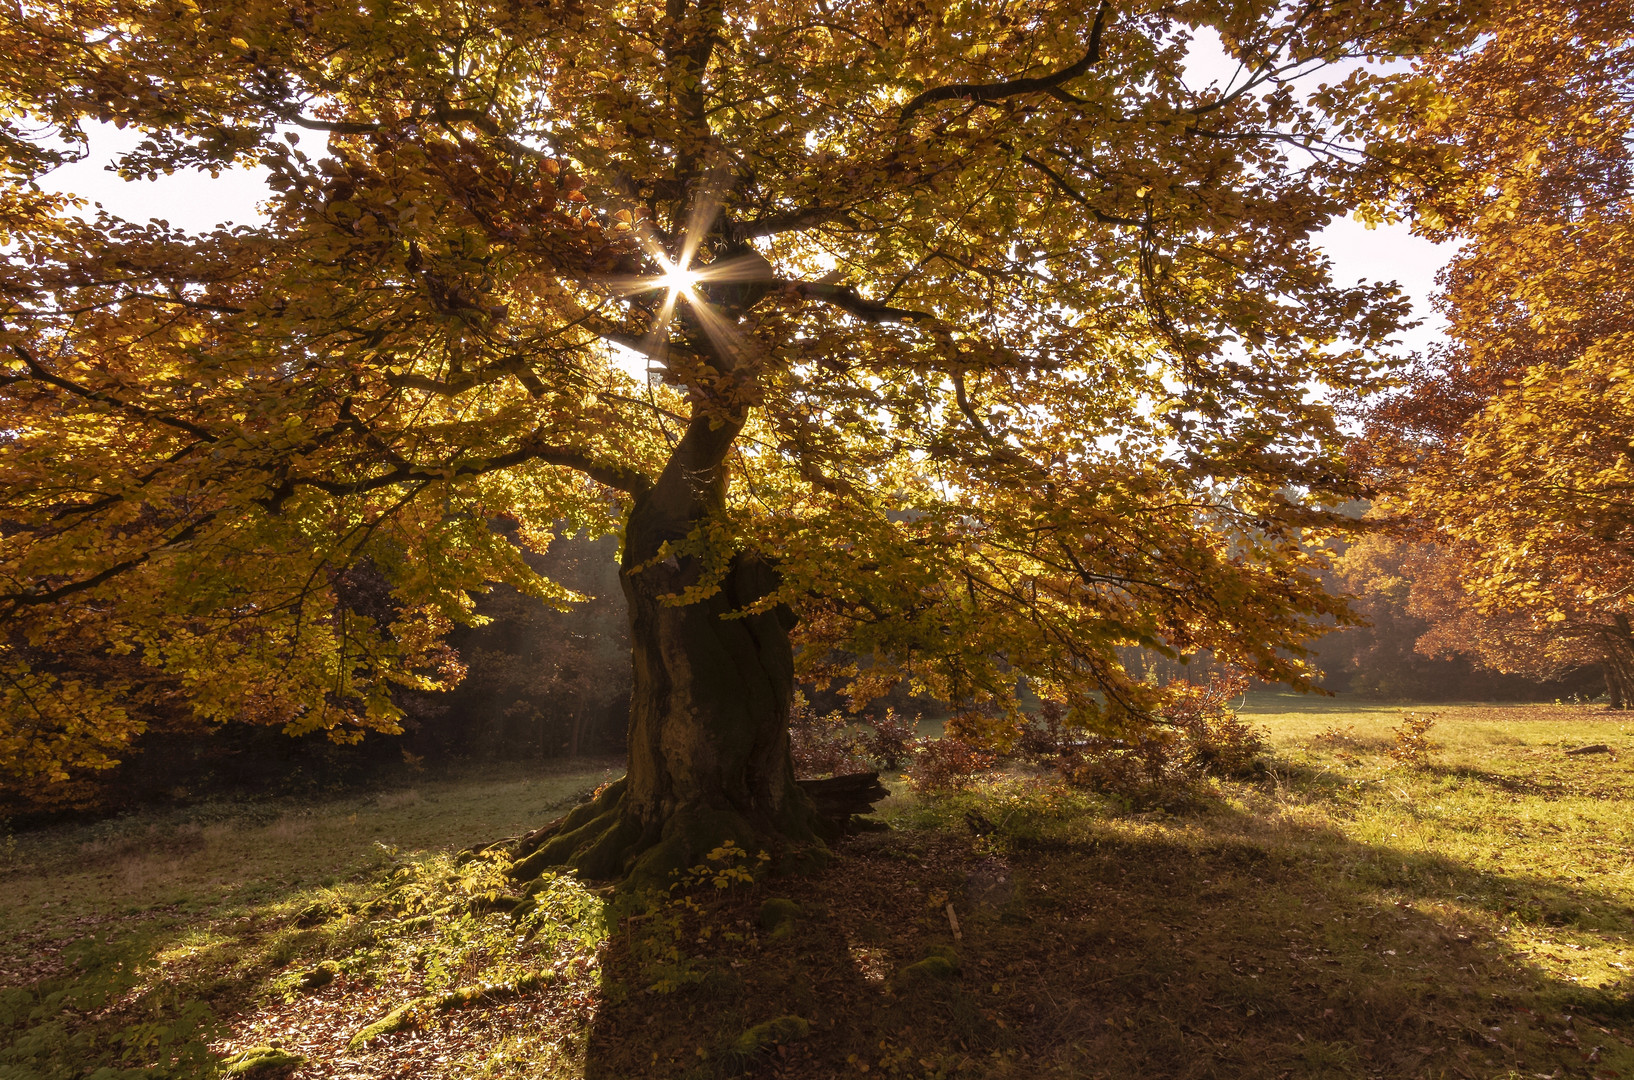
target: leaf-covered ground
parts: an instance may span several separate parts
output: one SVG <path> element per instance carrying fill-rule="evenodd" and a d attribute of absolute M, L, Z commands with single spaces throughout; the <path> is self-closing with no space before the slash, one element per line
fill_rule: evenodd
<path fill-rule="evenodd" d="M 932 801 L 897 795 L 882 810 L 895 828 L 850 839 L 822 876 L 741 883 L 734 868 L 755 862 L 723 851 L 684 894 L 649 908 L 559 879 L 514 911 L 491 867 L 451 859 L 458 847 L 518 831 L 606 773 L 424 783 L 412 792 L 303 808 L 222 808 L 213 822 L 172 815 L 18 837 L 10 853 L 0 963 L 0 1078 L 82 1077 L 100 1068 L 204 1076 L 258 1045 L 301 1056 L 296 1077 L 502 1076 L 761 1077 L 1606 1077 L 1634 1075 L 1632 756 L 1634 719 L 1591 707 L 1441 707 L 1428 760 L 1408 766 L 1386 756 L 1400 709 L 1265 698 L 1255 704 L 1275 749 L 1268 774 L 1251 782 L 1219 783 L 1176 812 L 1140 811 L 1057 785 L 1045 771 L 1013 769 L 966 793 Z M 1614 752 L 1567 756 L 1566 749 L 1600 742 Z M 267 1056 L 262 1076 L 290 1072 Z"/>

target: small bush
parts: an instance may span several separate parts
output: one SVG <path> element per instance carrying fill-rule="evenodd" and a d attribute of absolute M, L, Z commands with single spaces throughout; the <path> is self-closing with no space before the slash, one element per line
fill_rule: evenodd
<path fill-rule="evenodd" d="M 1177 740 L 1170 733 L 1156 732 L 1139 737 L 1122 739 L 1095 737 L 1084 740 L 1058 759 L 1057 767 L 1062 777 L 1070 784 L 1116 795 L 1137 805 L 1169 801 L 1166 792 L 1184 787 L 1189 778 L 1184 776 L 1172 744 Z"/>
<path fill-rule="evenodd" d="M 1190 759 L 1189 764 L 1201 772 L 1228 775 L 1241 775 L 1251 771 L 1265 747 L 1262 734 L 1239 718 L 1229 703 L 1246 689 L 1247 679 L 1240 676 L 1213 677 L 1204 685 L 1178 679 L 1168 685 L 1174 697 L 1160 715 L 1180 733 Z"/>
<path fill-rule="evenodd" d="M 1392 760 L 1405 765 L 1421 765 L 1438 745 L 1428 738 L 1428 733 L 1438 720 L 1438 714 L 1406 712 L 1402 724 L 1393 730 L 1393 743 L 1385 752 Z"/>
<path fill-rule="evenodd" d="M 867 749 L 863 736 L 856 731 L 846 717 L 837 711 L 821 714 L 816 713 L 802 693 L 796 691 L 790 714 L 791 751 L 797 777 L 814 778 L 863 771 L 867 768 Z"/>
<path fill-rule="evenodd" d="M 1215 677 L 1204 685 L 1178 679 L 1167 686 L 1169 700 L 1152 723 L 1136 724 L 1122 737 L 1092 736 L 1068 747 L 1058 760 L 1058 768 L 1070 783 L 1105 791 L 1139 805 L 1165 805 L 1191 801 L 1196 783 L 1206 776 L 1244 776 L 1256 771 L 1264 746 L 1262 734 L 1239 718 L 1229 703 L 1246 687 L 1246 680 L 1238 676 Z"/>
<path fill-rule="evenodd" d="M 922 739 L 916 741 L 907 774 L 909 785 L 918 793 L 929 794 L 959 790 L 968 787 L 979 773 L 993 767 L 997 761 L 997 753 L 955 736 L 947 736 L 940 739 Z"/>
<path fill-rule="evenodd" d="M 920 716 L 900 715 L 892 707 L 875 716 L 857 715 L 834 711 L 819 715 L 802 693 L 796 691 L 790 718 L 791 749 L 798 778 L 815 778 L 864 771 L 875 765 L 888 770 L 898 769 L 913 753 Z"/>
<path fill-rule="evenodd" d="M 1359 744 L 1354 724 L 1341 727 L 1335 725 L 1327 727 L 1313 737 L 1313 742 L 1319 745 L 1339 747 L 1351 747 Z"/>
<path fill-rule="evenodd" d="M 1057 701 L 1045 700 L 1036 716 L 1029 717 L 1022 729 L 1017 742 L 1017 750 L 1024 757 L 1035 759 L 1053 758 L 1071 750 L 1071 735 L 1065 724 L 1065 707 Z"/>
<path fill-rule="evenodd" d="M 883 715 L 865 721 L 868 731 L 863 735 L 866 752 L 882 769 L 895 770 L 911 755 L 920 720 L 918 715 L 899 715 L 894 709 L 887 707 Z"/>

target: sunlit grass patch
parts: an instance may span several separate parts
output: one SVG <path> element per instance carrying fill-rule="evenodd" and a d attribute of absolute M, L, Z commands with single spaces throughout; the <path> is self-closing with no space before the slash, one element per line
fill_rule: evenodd
<path fill-rule="evenodd" d="M 454 866 L 451 852 L 475 840 L 489 840 L 530 828 L 606 777 L 606 767 L 532 776 L 517 771 L 489 780 L 422 783 L 411 791 L 312 803 L 213 804 L 22 835 L 0 881 L 10 901 L 0 915 L 0 1075 L 9 1080 L 68 1080 L 103 1068 L 100 1080 L 129 1076 L 212 1077 L 220 1060 L 261 1045 L 301 1054 L 301 1077 L 378 1067 L 389 1047 L 346 1052 L 348 1040 L 372 1020 L 415 997 L 484 988 L 484 995 L 393 1038 L 419 1048 L 434 1076 L 465 1055 L 471 1069 L 480 1066 L 490 1037 L 502 1041 L 509 1027 L 562 1036 L 551 1054 L 581 1057 L 586 1010 L 593 1007 L 599 900 L 572 882 L 539 889 L 530 919 L 475 909 L 482 894 L 495 888 L 491 865 Z"/>
<path fill-rule="evenodd" d="M 524 896 L 491 864 L 452 853 L 535 825 L 604 774 L 415 785 L 414 791 L 179 821 L 156 817 L 19 840 L 20 869 L 3 879 L 37 906 L 0 915 L 20 931 L 1 962 L 0 1077 L 76 1079 L 101 1066 L 204 1077 L 257 1046 L 300 1059 L 293 1080 L 323 1077 L 730 1077 L 1037 1077 L 1470 1078 L 1634 1075 L 1628 1027 L 1634 1020 L 1633 723 L 1601 709 L 1441 706 L 1428 752 L 1409 762 L 1389 757 L 1402 707 L 1328 708 L 1251 713 L 1271 744 L 1263 773 L 1242 780 L 1209 776 L 1171 809 L 1071 786 L 1047 766 L 1006 766 L 945 797 L 918 798 L 893 776 L 881 812 L 894 829 L 850 839 L 821 876 L 777 879 L 756 872 L 755 852 L 720 851 L 659 902 L 613 898 L 568 878 L 548 877 Z M 1605 743 L 1613 752 L 1568 756 L 1566 749 Z"/>

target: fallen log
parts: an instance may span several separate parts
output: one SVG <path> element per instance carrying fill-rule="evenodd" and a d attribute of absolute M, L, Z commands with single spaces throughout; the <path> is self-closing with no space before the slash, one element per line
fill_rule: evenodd
<path fill-rule="evenodd" d="M 888 796 L 890 792 L 879 782 L 877 770 L 818 779 L 802 779 L 795 782 L 812 800 L 820 816 L 840 834 L 868 829 L 873 823 L 858 820 L 871 811 L 875 803 Z"/>

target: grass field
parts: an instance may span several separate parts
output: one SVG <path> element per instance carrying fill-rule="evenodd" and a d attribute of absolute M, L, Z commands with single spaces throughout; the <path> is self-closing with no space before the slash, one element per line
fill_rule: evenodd
<path fill-rule="evenodd" d="M 1251 781 L 1216 782 L 1181 812 L 1139 811 L 1058 784 L 1044 770 L 1007 769 L 971 791 L 932 801 L 897 793 L 880 810 L 894 828 L 848 840 L 824 875 L 741 884 L 645 909 L 564 879 L 514 907 L 485 863 L 454 864 L 453 851 L 534 826 L 607 777 L 612 765 L 439 779 L 322 804 L 211 805 L 0 838 L 0 1080 L 212 1075 L 251 1046 L 275 1047 L 241 1075 L 317 1077 L 567 1076 L 1230 1077 L 1634 1077 L 1634 802 L 1630 796 L 1634 718 L 1583 706 L 1434 706 L 1436 749 L 1414 766 L 1387 757 L 1402 707 L 1257 694 L 1243 712 L 1269 732 L 1268 771 Z M 997 827 L 978 837 L 965 824 L 973 810 Z M 1566 755 L 1584 744 L 1607 744 L 1612 753 Z"/>

